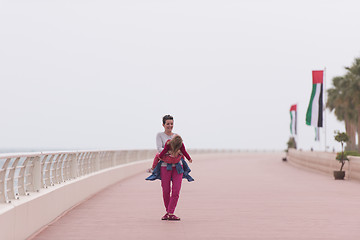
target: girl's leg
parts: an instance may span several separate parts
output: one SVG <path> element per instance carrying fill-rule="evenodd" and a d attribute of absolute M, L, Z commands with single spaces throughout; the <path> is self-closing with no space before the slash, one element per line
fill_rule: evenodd
<path fill-rule="evenodd" d="M 168 212 L 168 208 L 170 200 L 170 187 L 171 177 L 172 171 L 169 171 L 165 168 L 167 167 L 161 167 L 161 183 L 163 194 L 163 199 L 166 210 L 166 212 Z"/>
<path fill-rule="evenodd" d="M 170 199 L 170 201 L 168 207 L 168 213 L 173 214 L 175 210 L 179 197 L 182 182 L 182 178 L 183 174 L 178 174 L 178 173 L 175 167 L 173 167 L 171 172 L 172 180 L 172 193 Z"/>

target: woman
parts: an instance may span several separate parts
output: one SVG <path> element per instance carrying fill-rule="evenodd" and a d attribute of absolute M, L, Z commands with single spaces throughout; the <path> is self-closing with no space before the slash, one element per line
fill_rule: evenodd
<path fill-rule="evenodd" d="M 158 163 L 159 155 L 164 149 L 164 147 L 167 141 L 171 140 L 174 135 L 175 137 L 175 133 L 172 132 L 173 126 L 173 117 L 170 115 L 165 115 L 163 118 L 163 122 L 164 132 L 159 132 L 156 137 L 156 145 L 158 153 L 156 155 L 153 162 L 152 168 L 147 171 L 152 173 L 157 164 Z"/>
<path fill-rule="evenodd" d="M 187 165 L 183 157 L 181 157 L 181 161 L 176 163 L 167 163 L 163 161 L 159 158 L 160 153 L 164 151 L 166 144 L 170 142 L 173 137 L 177 135 L 172 132 L 173 126 L 173 117 L 169 115 L 165 115 L 163 118 L 163 122 L 164 132 L 157 133 L 156 140 L 158 153 L 155 157 L 152 168 L 153 174 L 145 180 L 150 180 L 161 179 L 161 183 L 163 194 L 163 199 L 166 211 L 166 214 L 160 219 L 165 220 L 180 220 L 180 218 L 174 215 L 174 213 L 179 197 L 182 182 L 182 178 L 187 178 L 189 182 L 194 180 L 189 174 L 190 170 Z M 183 145 L 181 139 L 181 144 L 187 156 L 185 148 Z M 193 162 L 189 156 L 189 162 Z M 172 187 L 170 186 L 172 182 Z"/>
<path fill-rule="evenodd" d="M 156 142 L 158 153 L 160 153 L 163 151 L 165 144 L 169 139 L 170 141 L 175 134 L 171 131 L 173 130 L 173 125 L 174 121 L 172 116 L 170 115 L 165 115 L 162 120 L 164 129 L 164 132 L 161 132 L 157 134 L 156 138 Z"/>

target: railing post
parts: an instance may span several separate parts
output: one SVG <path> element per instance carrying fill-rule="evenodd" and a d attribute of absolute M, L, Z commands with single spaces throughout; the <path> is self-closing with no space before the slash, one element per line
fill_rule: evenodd
<path fill-rule="evenodd" d="M 113 167 L 117 165 L 117 161 L 116 163 L 117 157 L 117 152 L 116 151 L 112 151 L 111 153 L 112 157 L 112 165 Z"/>
<path fill-rule="evenodd" d="M 98 152 L 96 153 L 95 164 L 95 171 L 100 171 L 101 166 L 100 165 L 100 160 L 101 162 L 100 156 L 101 156 L 100 152 Z"/>
<path fill-rule="evenodd" d="M 74 179 L 77 177 L 78 169 L 77 158 L 78 154 L 74 153 L 75 154 L 71 154 L 71 158 L 70 169 L 71 178 Z"/>
<path fill-rule="evenodd" d="M 41 163 L 40 158 L 39 156 L 35 156 L 33 160 L 33 171 L 32 175 L 33 189 L 35 192 L 39 192 L 41 188 L 41 182 L 42 184 L 41 175 Z"/>
<path fill-rule="evenodd" d="M 11 160 L 11 158 L 7 158 L 5 161 L 5 162 L 0 170 L 0 193 L 1 191 L 0 198 L 0 202 L 3 203 L 7 203 L 9 202 L 7 196 L 7 187 L 5 187 L 6 185 L 6 176 L 7 170 L 9 163 Z"/>

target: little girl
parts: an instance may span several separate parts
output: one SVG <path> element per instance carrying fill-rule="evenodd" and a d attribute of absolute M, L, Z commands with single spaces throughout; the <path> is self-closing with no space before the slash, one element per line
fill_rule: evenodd
<path fill-rule="evenodd" d="M 166 163 L 175 164 L 179 162 L 180 162 L 182 155 L 179 154 L 181 153 L 187 158 L 190 163 L 192 163 L 192 159 L 191 158 L 187 152 L 183 143 L 182 139 L 179 135 L 175 135 L 172 139 L 167 141 L 164 148 L 162 152 L 154 158 L 153 164 L 151 169 L 153 170 L 161 159 L 164 163 Z"/>
<path fill-rule="evenodd" d="M 181 153 L 187 158 L 190 163 L 193 161 L 186 151 L 182 139 L 179 135 L 175 135 L 172 139 L 167 141 L 165 145 L 164 149 L 153 162 L 153 170 L 157 164 L 161 164 L 160 171 L 161 185 L 162 187 L 164 204 L 166 209 L 166 214 L 160 219 L 165 220 L 180 220 L 180 218 L 174 215 L 174 213 L 179 197 L 183 175 L 184 171 L 182 165 L 183 165 L 181 160 L 182 156 Z M 172 181 L 172 194 L 170 187 Z M 154 180 L 149 177 L 147 180 Z"/>

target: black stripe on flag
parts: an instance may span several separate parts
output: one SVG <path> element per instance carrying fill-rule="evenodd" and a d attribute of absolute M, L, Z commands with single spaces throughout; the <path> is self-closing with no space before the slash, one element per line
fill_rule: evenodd
<path fill-rule="evenodd" d="M 318 122 L 317 126 L 320 127 L 324 126 L 323 125 L 323 85 L 322 83 L 320 89 L 319 103 Z"/>
<path fill-rule="evenodd" d="M 295 135 L 297 135 L 297 111 L 295 111 Z"/>

